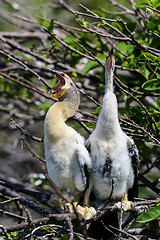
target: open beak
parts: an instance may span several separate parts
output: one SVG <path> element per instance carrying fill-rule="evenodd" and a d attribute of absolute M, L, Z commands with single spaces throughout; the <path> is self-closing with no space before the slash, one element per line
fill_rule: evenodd
<path fill-rule="evenodd" d="M 57 93 L 62 90 L 63 86 L 65 86 L 65 78 L 61 76 L 61 74 L 59 72 L 55 71 L 56 75 L 56 77 L 57 77 L 59 81 L 57 85 L 49 91 L 49 94 L 53 94 Z"/>
<path fill-rule="evenodd" d="M 57 77 L 59 81 L 57 85 L 49 91 L 49 94 L 51 94 L 54 96 L 52 97 L 59 98 L 64 95 L 69 88 L 69 85 L 64 73 L 59 72 L 48 68 L 46 68 L 56 74 L 56 78 Z"/>
<path fill-rule="evenodd" d="M 112 48 L 110 53 L 108 57 L 106 59 L 106 69 L 107 71 L 111 71 L 112 70 L 113 72 L 115 65 L 115 61 L 113 53 L 113 48 Z"/>

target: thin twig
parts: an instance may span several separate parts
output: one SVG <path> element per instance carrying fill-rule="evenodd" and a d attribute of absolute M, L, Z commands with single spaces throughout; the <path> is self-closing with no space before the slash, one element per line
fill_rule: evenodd
<path fill-rule="evenodd" d="M 26 220 L 24 221 L 28 220 L 24 217 L 10 212 L 0 209 L 0 214 L 2 214 L 13 218 L 21 220 Z"/>
<path fill-rule="evenodd" d="M 9 79 L 9 80 L 14 82 L 26 88 L 27 88 L 32 91 L 35 92 L 48 99 L 50 99 L 55 100 L 53 98 L 40 90 L 34 87 L 29 86 L 29 85 L 18 80 L 11 77 L 5 73 L 4 74 L 1 70 L 0 72 L 0 76 L 1 75 L 6 78 Z"/>
<path fill-rule="evenodd" d="M 18 42 L 5 38 L 1 36 L 1 32 L 0 35 L 0 40 L 8 44 L 14 48 L 15 48 L 25 53 L 31 54 L 30 55 L 35 57 L 40 60 L 49 64 L 52 64 L 53 63 L 51 59 L 44 57 L 44 56 L 32 51 L 18 43 Z"/>
<path fill-rule="evenodd" d="M 53 182 L 48 175 L 44 169 L 42 169 L 43 173 L 47 179 L 54 190 L 59 196 L 67 202 L 70 203 L 72 202 L 71 199 L 64 194 L 63 193 Z M 44 163 L 46 161 L 44 160 L 38 156 L 35 152 L 34 153 L 32 149 L 31 151 L 31 148 L 22 140 L 21 140 L 24 147 L 29 150 L 33 157 L 37 158 L 39 160 Z"/>
<path fill-rule="evenodd" d="M 110 225 L 109 227 L 119 232 L 120 233 L 122 233 L 126 235 L 126 236 L 131 238 L 135 240 L 140 240 L 138 238 L 122 230 L 116 228 Z M 105 226 L 104 225 L 104 227 L 105 227 Z"/>
<path fill-rule="evenodd" d="M 10 124 L 13 125 L 19 130 L 26 136 L 35 141 L 40 142 L 44 142 L 44 139 L 33 136 L 26 131 L 26 130 L 22 128 L 12 119 L 11 120 Z"/>
<path fill-rule="evenodd" d="M 141 101 L 132 94 L 129 92 L 125 90 L 117 83 L 116 83 L 121 90 L 132 97 L 132 98 L 138 102 L 138 103 L 144 110 L 149 117 L 153 123 L 158 134 L 159 131 L 156 123 L 154 119 L 149 112 L 141 102 Z M 160 143 L 159 140 L 158 143 Z"/>
<path fill-rule="evenodd" d="M 10 59 L 17 63 L 23 67 L 25 71 L 28 71 L 32 73 L 33 75 L 37 77 L 37 79 L 44 83 L 50 90 L 51 88 L 47 82 L 35 72 L 25 64 L 23 62 L 16 58 L 12 55 L 8 53 L 4 50 L 0 49 L 0 53 L 5 56 L 9 59 Z"/>

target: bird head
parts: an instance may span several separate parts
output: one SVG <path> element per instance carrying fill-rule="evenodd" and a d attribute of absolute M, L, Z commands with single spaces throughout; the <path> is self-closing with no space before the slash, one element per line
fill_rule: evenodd
<path fill-rule="evenodd" d="M 59 81 L 57 85 L 48 92 L 54 96 L 52 97 L 58 98 L 62 97 L 69 89 L 71 87 L 72 83 L 72 81 L 68 75 L 62 72 L 54 71 L 54 72 L 56 75 Z"/>
<path fill-rule="evenodd" d="M 106 59 L 106 64 L 105 68 L 106 66 L 106 71 L 109 72 L 113 71 L 111 72 L 113 72 L 115 67 L 115 61 L 113 53 L 113 49 L 112 47 L 111 53 L 109 55 Z"/>

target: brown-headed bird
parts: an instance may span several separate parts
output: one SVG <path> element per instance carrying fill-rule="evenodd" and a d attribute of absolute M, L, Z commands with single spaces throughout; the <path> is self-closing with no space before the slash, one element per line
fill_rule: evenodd
<path fill-rule="evenodd" d="M 67 74 L 61 72 L 53 71 L 56 75 L 59 81 L 58 85 L 53 88 L 50 92 L 54 97 L 59 99 L 59 101 L 53 104 L 48 111 L 45 118 L 44 125 L 45 157 L 49 176 L 51 179 L 57 186 L 61 190 L 68 194 L 69 197 L 73 197 L 75 202 L 78 202 L 79 198 L 81 194 L 85 189 L 87 185 L 87 180 L 86 171 L 91 165 L 91 160 L 88 152 L 84 144 L 84 138 L 75 130 L 71 127 L 66 124 L 67 119 L 71 117 L 75 114 L 79 107 L 80 101 L 79 93 L 75 85 L 71 79 Z"/>

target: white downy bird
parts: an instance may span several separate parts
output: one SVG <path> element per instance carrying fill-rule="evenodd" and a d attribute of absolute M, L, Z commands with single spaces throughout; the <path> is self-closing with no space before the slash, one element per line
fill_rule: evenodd
<path fill-rule="evenodd" d="M 92 166 L 90 174 L 90 185 L 88 190 L 87 190 L 85 202 L 87 203 L 89 200 L 89 196 L 92 191 L 98 204 L 106 201 L 109 198 L 120 200 L 123 198 L 123 205 L 124 209 L 130 208 L 130 203 L 127 198 L 127 192 L 130 200 L 134 199 L 132 198 L 137 195 L 137 167 L 139 156 L 137 148 L 133 140 L 124 133 L 121 128 L 118 117 L 118 107 L 117 100 L 116 96 L 113 91 L 113 79 L 115 64 L 115 60 L 112 51 L 106 60 L 105 71 L 105 94 L 103 98 L 103 103 L 101 111 L 99 115 L 95 130 L 92 133 L 89 137 L 86 143 L 86 146 L 90 154 L 92 161 Z M 95 229 L 91 229 L 96 231 Z"/>
<path fill-rule="evenodd" d="M 75 85 L 71 79 L 67 74 L 61 72 L 53 71 L 56 75 L 59 80 L 58 85 L 53 88 L 50 92 L 54 97 L 59 99 L 59 101 L 53 104 L 48 111 L 45 118 L 44 125 L 45 157 L 49 176 L 51 179 L 57 186 L 61 190 L 68 194 L 69 197 L 73 197 L 75 202 L 75 206 L 77 206 L 77 211 L 83 212 L 84 218 L 89 218 L 90 213 L 90 209 L 86 207 L 84 209 L 76 203 L 79 201 L 80 196 L 85 189 L 87 185 L 87 181 L 86 170 L 91 167 L 91 160 L 88 152 L 84 144 L 84 138 L 75 130 L 71 127 L 66 124 L 67 119 L 71 117 L 75 114 L 78 109 L 80 102 L 79 93 Z M 95 209 L 91 209 L 91 215 L 92 217 L 92 211 Z"/>

